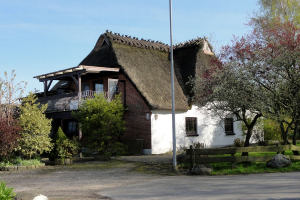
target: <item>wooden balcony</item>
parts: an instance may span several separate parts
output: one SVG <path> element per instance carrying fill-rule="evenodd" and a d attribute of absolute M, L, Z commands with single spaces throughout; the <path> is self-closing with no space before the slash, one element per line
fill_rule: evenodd
<path fill-rule="evenodd" d="M 61 94 L 48 96 L 40 97 L 39 96 L 38 101 L 42 104 L 48 104 L 48 107 L 46 111 L 47 113 L 60 112 L 77 110 L 79 105 L 81 101 L 83 101 L 87 99 L 93 98 L 98 94 L 104 94 L 104 95 L 108 101 L 111 101 L 114 97 L 117 92 L 116 92 L 112 94 L 108 94 L 107 92 L 103 92 L 87 90 L 88 91 L 82 91 L 79 95 L 78 92 L 74 92 L 66 94 Z"/>

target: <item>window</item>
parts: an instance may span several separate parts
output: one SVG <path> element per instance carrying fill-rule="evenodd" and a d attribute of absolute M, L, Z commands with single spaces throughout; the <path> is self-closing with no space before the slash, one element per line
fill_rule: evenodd
<path fill-rule="evenodd" d="M 224 122 L 225 132 L 226 135 L 234 135 L 234 129 L 233 122 L 233 118 L 225 118 Z"/>
<path fill-rule="evenodd" d="M 109 99 L 112 99 L 117 91 L 118 79 L 108 79 L 108 95 Z"/>
<path fill-rule="evenodd" d="M 69 121 L 68 124 L 68 132 L 69 134 L 73 134 L 76 133 L 77 129 L 77 123 L 74 121 Z"/>
<path fill-rule="evenodd" d="M 103 93 L 104 90 L 103 85 L 102 83 L 95 83 L 94 87 L 95 85 L 95 92 L 98 93 Z"/>
<path fill-rule="evenodd" d="M 186 126 L 186 135 L 189 136 L 198 136 L 197 131 L 197 118 L 195 117 L 187 117 L 185 118 Z"/>
<path fill-rule="evenodd" d="M 89 83 L 83 83 L 82 86 L 82 90 L 85 91 L 89 91 L 90 90 L 90 86 Z"/>

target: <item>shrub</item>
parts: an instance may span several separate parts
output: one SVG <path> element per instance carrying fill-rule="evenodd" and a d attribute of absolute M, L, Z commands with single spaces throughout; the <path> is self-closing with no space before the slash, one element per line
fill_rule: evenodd
<path fill-rule="evenodd" d="M 13 188 L 8 188 L 4 182 L 0 182 L 0 200 L 13 200 L 16 195 L 13 191 Z"/>
<path fill-rule="evenodd" d="M 116 96 L 112 101 L 108 101 L 103 95 L 96 95 L 95 98 L 84 101 L 82 105 L 80 106 L 78 111 L 73 113 L 73 115 L 80 123 L 83 132 L 83 136 L 82 140 L 84 145 L 89 148 L 103 155 L 109 156 L 114 155 L 120 155 L 125 151 L 124 146 L 120 142 L 120 137 L 125 129 L 125 123 L 123 118 L 124 110 L 123 105 L 121 101 L 120 96 Z"/>
<path fill-rule="evenodd" d="M 234 139 L 234 146 L 237 147 L 243 147 L 244 146 L 244 142 L 239 138 L 235 138 L 237 139 Z"/>
<path fill-rule="evenodd" d="M 74 141 L 67 138 L 62 129 L 59 127 L 56 138 L 55 144 L 56 158 L 64 159 L 67 158 L 71 158 L 76 154 L 78 153 L 78 146 L 77 142 Z"/>
<path fill-rule="evenodd" d="M 22 128 L 21 135 L 19 141 L 19 145 L 17 149 L 23 156 L 31 158 L 34 156 L 42 154 L 42 153 L 51 151 L 52 146 L 51 139 L 49 135 L 51 130 L 51 119 L 47 119 L 44 113 L 47 109 L 47 105 L 41 105 L 38 103 L 36 103 L 37 98 L 31 93 L 28 97 L 24 98 L 22 104 L 20 108 L 21 113 L 20 116 L 20 124 Z"/>
<path fill-rule="evenodd" d="M 264 140 L 275 140 L 280 141 L 281 139 L 281 133 L 280 126 L 276 121 L 269 119 L 265 119 L 263 123 L 264 125 Z"/>
<path fill-rule="evenodd" d="M 19 125 L 17 120 L 13 119 L 4 118 L 0 118 L 0 160 L 5 160 L 10 158 L 11 157 L 14 150 L 17 146 L 18 144 L 17 140 L 19 137 L 19 132 L 21 129 L 21 127 Z"/>

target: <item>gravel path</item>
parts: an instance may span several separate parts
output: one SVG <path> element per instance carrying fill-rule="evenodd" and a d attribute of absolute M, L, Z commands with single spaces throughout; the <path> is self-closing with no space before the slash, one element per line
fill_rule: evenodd
<path fill-rule="evenodd" d="M 49 197 L 49 200 L 66 200 L 77 199 L 86 200 L 103 199 L 126 200 L 132 199 L 153 200 L 157 199 L 170 200 L 179 199 L 181 200 L 206 199 L 286 199 L 291 200 L 296 199 L 300 199 L 300 172 L 249 175 L 233 176 L 167 176 L 139 173 L 135 170 L 136 165 L 133 163 L 126 163 L 103 167 L 103 163 L 99 162 L 90 162 L 92 163 L 81 164 L 70 167 L 49 167 L 51 168 L 19 172 L 0 172 L 0 181 L 6 181 L 9 187 L 14 187 L 16 192 L 21 196 L 23 200 L 30 200 L 34 195 L 43 194 Z"/>

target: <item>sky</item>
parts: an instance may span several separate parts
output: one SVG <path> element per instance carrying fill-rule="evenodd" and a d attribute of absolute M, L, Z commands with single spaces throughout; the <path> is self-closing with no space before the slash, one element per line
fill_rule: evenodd
<path fill-rule="evenodd" d="M 26 91 L 42 90 L 43 84 L 33 78 L 34 76 L 76 66 L 87 56 L 94 46 L 99 36 L 107 30 L 140 38 L 160 41 L 169 44 L 169 0 L 163 0 L 50 0 L 0 0 L 0 78 L 4 71 L 16 70 L 17 81 L 24 81 L 28 83 Z M 221 46 L 230 43 L 234 36 L 241 36 L 251 29 L 246 25 L 249 20 L 258 9 L 257 0 L 173 0 L 173 43 L 183 42 L 198 37 L 207 37 L 216 52 L 220 50 Z"/>

